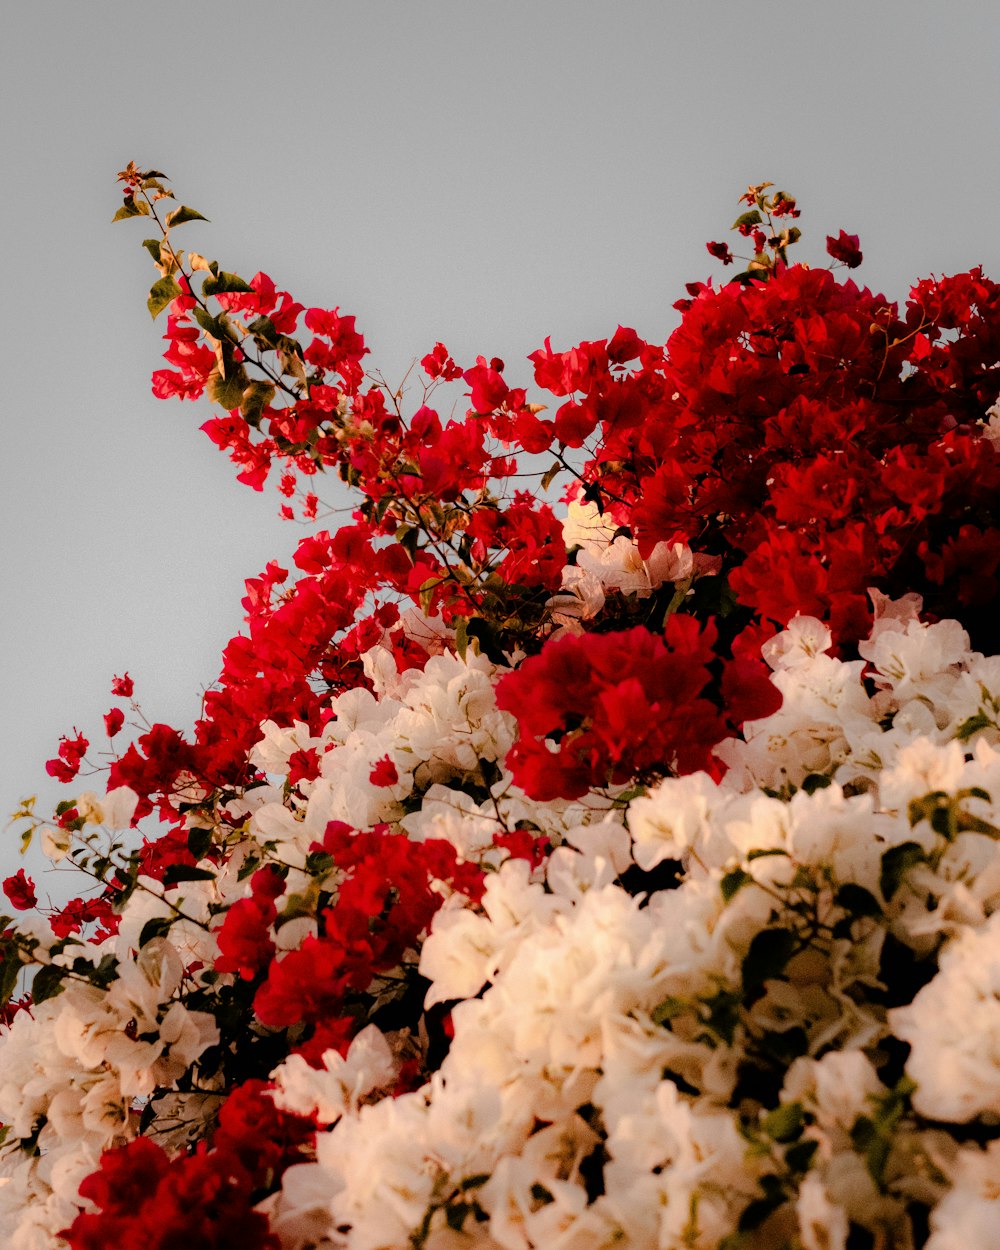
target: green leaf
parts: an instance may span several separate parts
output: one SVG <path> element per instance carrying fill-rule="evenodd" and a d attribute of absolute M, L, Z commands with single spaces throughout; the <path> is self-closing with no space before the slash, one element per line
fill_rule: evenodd
<path fill-rule="evenodd" d="M 736 869 L 723 876 L 720 882 L 720 888 L 724 902 L 729 902 L 739 890 L 753 881 L 752 876 L 741 869 Z"/>
<path fill-rule="evenodd" d="M 742 962 L 742 978 L 745 991 L 755 991 L 761 989 L 767 980 L 777 977 L 782 973 L 796 947 L 796 938 L 793 932 L 787 929 L 776 928 L 764 930 L 755 935 Z"/>
<path fill-rule="evenodd" d="M 959 741 L 965 742 L 979 731 L 990 727 L 993 723 L 992 719 L 981 710 L 967 718 L 956 731 L 956 736 Z"/>
<path fill-rule="evenodd" d="M 759 224 L 762 220 L 761 214 L 756 208 L 740 215 L 733 224 L 732 229 L 738 229 L 743 226 L 754 225 Z"/>
<path fill-rule="evenodd" d="M 827 788 L 832 784 L 832 779 L 825 774 L 811 773 L 804 778 L 801 784 L 801 789 L 810 795 L 818 790 Z"/>
<path fill-rule="evenodd" d="M 94 984 L 105 988 L 119 978 L 119 963 L 117 958 L 110 953 L 103 956 L 96 966 L 83 956 L 74 959 L 74 971 L 85 976 Z"/>
<path fill-rule="evenodd" d="M 165 221 L 167 228 L 180 225 L 190 221 L 196 220 L 209 221 L 204 216 L 195 210 L 185 205 L 181 205 L 167 214 Z"/>
<path fill-rule="evenodd" d="M 173 277 L 168 275 L 161 278 L 151 286 L 147 306 L 153 319 L 175 299 L 181 295 L 182 291 Z"/>
<path fill-rule="evenodd" d="M 542 477 L 540 483 L 542 491 L 547 491 L 549 487 L 562 468 L 562 463 L 556 459 Z"/>
<path fill-rule="evenodd" d="M 471 1175 L 458 1182 L 456 1187 L 459 1192 L 466 1192 L 471 1189 L 481 1187 L 487 1183 L 490 1179 L 491 1174 L 486 1172 Z"/>
<path fill-rule="evenodd" d="M 320 850 L 307 854 L 305 867 L 308 874 L 318 880 L 322 880 L 335 868 L 336 864 L 334 857 L 327 852 Z"/>
<path fill-rule="evenodd" d="M 457 617 L 452 622 L 455 632 L 455 650 L 461 660 L 464 661 L 466 657 L 469 641 L 469 636 L 467 630 L 468 619 L 463 617 Z"/>
<path fill-rule="evenodd" d="M 686 1000 L 671 996 L 665 999 L 652 1010 L 651 1015 L 652 1022 L 658 1026 L 665 1025 L 675 1018 L 690 1011 L 690 1005 Z"/>
<path fill-rule="evenodd" d="M 15 950 L 8 946 L 0 958 L 0 1006 L 4 1006 L 9 1002 L 17 983 L 22 966 Z"/>
<path fill-rule="evenodd" d="M 492 662 L 499 665 L 507 665 L 507 659 L 501 647 L 493 626 L 482 617 L 474 617 L 469 620 L 466 627 L 466 631 L 469 637 L 476 639 L 479 645 L 479 652 L 487 657 Z"/>
<path fill-rule="evenodd" d="M 804 1140 L 792 1144 L 785 1152 L 785 1162 L 789 1169 L 795 1172 L 803 1172 L 808 1169 L 819 1144 L 816 1140 Z"/>
<path fill-rule="evenodd" d="M 739 1013 L 742 1002 L 742 996 L 733 990 L 721 989 L 710 997 L 706 997 L 701 1000 L 703 1006 L 707 1011 L 705 1022 L 710 1030 L 728 1046 L 732 1046 L 740 1017 Z"/>
<path fill-rule="evenodd" d="M 248 324 L 247 329 L 254 338 L 257 345 L 263 349 L 275 349 L 277 345 L 278 333 L 273 321 L 265 315 L 261 315 Z"/>
<path fill-rule="evenodd" d="M 226 293 L 252 293 L 253 289 L 249 284 L 237 275 L 220 270 L 218 274 L 214 274 L 205 278 L 202 289 L 202 293 L 204 297 Z"/>
<path fill-rule="evenodd" d="M 167 867 L 162 875 L 162 883 L 165 888 L 169 888 L 179 883 L 195 881 L 215 880 L 217 874 L 209 869 L 181 864 L 175 864 Z"/>
<path fill-rule="evenodd" d="M 240 411 L 247 423 L 256 429 L 260 429 L 260 422 L 264 409 L 274 397 L 276 389 L 273 384 L 259 380 L 252 380 L 244 390 L 240 404 Z"/>
<path fill-rule="evenodd" d="M 878 917 L 882 915 L 882 908 L 875 896 L 865 888 L 855 883 L 848 883 L 842 885 L 837 891 L 835 898 L 836 903 L 845 910 L 857 917 Z"/>
<path fill-rule="evenodd" d="M 396 541 L 404 548 L 410 557 L 411 563 L 416 564 L 417 556 L 421 534 L 419 529 L 415 526 L 399 525 L 395 532 Z"/>
<path fill-rule="evenodd" d="M 145 201 L 129 200 L 122 204 L 112 219 L 112 223 L 132 217 L 150 215 L 150 211 L 148 206 Z"/>
<path fill-rule="evenodd" d="M 187 840 L 188 850 L 196 860 L 203 859 L 212 843 L 212 829 L 194 826 L 189 830 Z"/>
<path fill-rule="evenodd" d="M 236 331 L 224 313 L 217 316 L 213 315 L 206 310 L 196 305 L 191 311 L 191 315 L 200 327 L 213 338 L 220 341 L 235 341 Z"/>
<path fill-rule="evenodd" d="M 796 1101 L 788 1104 L 780 1105 L 766 1115 L 762 1123 L 763 1132 L 775 1141 L 783 1143 L 791 1142 L 800 1136 L 804 1125 L 804 1114 L 802 1104 Z"/>
<path fill-rule="evenodd" d="M 927 862 L 927 855 L 921 846 L 915 842 L 909 841 L 887 850 L 882 856 L 879 887 L 884 898 L 889 901 L 896 892 L 909 869 L 919 863 Z"/>
<path fill-rule="evenodd" d="M 286 335 L 282 335 L 277 338 L 276 345 L 280 367 L 283 375 L 291 376 L 305 385 L 306 379 L 302 349 L 297 341 Z"/>
<path fill-rule="evenodd" d="M 757 1229 L 785 1200 L 784 1195 L 780 1193 L 773 1193 L 766 1197 L 750 1202 L 741 1214 L 738 1224 L 738 1229 L 741 1233 Z"/>
<path fill-rule="evenodd" d="M 145 923 L 139 935 L 138 945 L 140 949 L 149 942 L 158 937 L 166 936 L 172 926 L 172 919 L 168 917 L 154 917 Z"/>
<path fill-rule="evenodd" d="M 797 1058 L 807 1053 L 809 1046 L 809 1038 L 804 1029 L 799 1026 L 787 1029 L 767 1031 L 760 1040 L 760 1048 L 772 1061 L 783 1068 L 787 1067 Z"/>
<path fill-rule="evenodd" d="M 64 982 L 65 970 L 53 965 L 47 965 L 40 968 L 34 978 L 31 989 L 32 999 L 35 1004 L 39 1004 L 58 995 L 64 988 Z"/>
<path fill-rule="evenodd" d="M 160 248 L 160 239 L 145 239 L 142 245 L 149 253 L 155 263 L 159 264 L 161 259 Z"/>
<path fill-rule="evenodd" d="M 229 411 L 240 407 L 243 399 L 243 394 L 249 380 L 244 370 L 240 369 L 236 374 L 224 378 L 217 368 L 210 374 L 206 388 L 209 398 Z"/>
<path fill-rule="evenodd" d="M 259 856 L 249 855 L 238 870 L 237 877 L 238 881 L 243 881 L 253 873 L 259 867 L 261 860 Z"/>

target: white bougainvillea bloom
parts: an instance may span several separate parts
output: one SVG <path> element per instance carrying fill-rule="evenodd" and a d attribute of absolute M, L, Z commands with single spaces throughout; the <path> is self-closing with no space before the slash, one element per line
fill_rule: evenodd
<path fill-rule="evenodd" d="M 890 1025 L 896 1035 L 911 1045 L 905 1071 L 918 1084 L 912 1100 L 918 1111 L 932 1119 L 964 1123 L 982 1114 L 1000 1120 L 1000 911 L 979 928 L 962 930 L 947 942 L 939 958 L 939 971 L 909 1005 L 890 1012 Z"/>

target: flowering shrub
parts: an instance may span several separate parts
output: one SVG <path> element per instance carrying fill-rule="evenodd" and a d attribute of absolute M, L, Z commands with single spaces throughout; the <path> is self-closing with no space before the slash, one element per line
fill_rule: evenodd
<path fill-rule="evenodd" d="M 751 253 L 738 274 L 729 244 L 708 243 L 728 280 L 691 284 L 665 347 L 620 326 L 609 339 L 532 353 L 533 378 L 484 356 L 464 368 L 437 342 L 404 393 L 366 371 L 364 338 L 340 309 L 304 308 L 262 272 L 247 281 L 175 243 L 175 232 L 201 215 L 171 202 L 162 174 L 128 166 L 117 220 L 144 216 L 155 229 L 150 314 L 166 313 L 166 366 L 152 375 L 157 396 L 213 400 L 222 410 L 202 427 L 257 491 L 276 471 L 284 516 L 320 522 L 320 476 L 331 471 L 357 493 L 351 525 L 302 538 L 292 572 L 272 562 L 246 586 L 246 631 L 231 641 L 192 731 L 138 721 L 132 678 L 115 676 L 103 728 L 114 758 L 100 791 L 75 789 L 47 824 L 22 807 L 23 838 L 80 870 L 88 888 L 63 908 L 45 908 L 24 869 L 6 879 L 0 1036 L 0 1222 L 11 1250 L 246 1246 L 247 1250 L 890 1250 L 993 1250 L 1000 1209 L 1000 656 L 994 655 L 1000 554 L 1000 288 L 979 271 L 917 283 L 903 308 L 839 275 L 863 261 L 857 237 L 828 236 L 829 270 L 791 263 L 797 204 L 767 184 L 749 188 L 735 228 Z M 46 768 L 69 786 L 90 773 L 88 739 L 74 727 Z"/>

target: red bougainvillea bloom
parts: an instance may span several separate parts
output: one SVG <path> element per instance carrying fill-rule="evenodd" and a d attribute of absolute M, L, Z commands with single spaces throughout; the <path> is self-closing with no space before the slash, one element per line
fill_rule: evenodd
<path fill-rule="evenodd" d="M 456 380 L 462 376 L 462 371 L 456 364 L 443 344 L 438 341 L 430 353 L 421 358 L 421 366 L 427 376 L 432 380 L 440 379 L 446 382 Z"/>
<path fill-rule="evenodd" d="M 5 879 L 3 883 L 4 892 L 13 907 L 20 911 L 27 910 L 37 905 L 37 897 L 33 880 L 25 875 L 25 871 L 22 867 L 16 874 Z"/>
<path fill-rule="evenodd" d="M 251 898 L 238 900 L 227 911 L 223 925 L 216 935 L 220 953 L 215 962 L 216 971 L 237 973 L 245 980 L 251 980 L 267 966 L 276 949 L 270 933 L 270 926 L 276 918 L 277 912 L 274 901 L 284 891 L 284 879 L 274 865 L 269 865 L 256 872 L 251 880 Z"/>
<path fill-rule="evenodd" d="M 124 723 L 124 714 L 122 709 L 114 708 L 104 715 L 104 722 L 106 734 L 109 738 L 113 737 L 119 733 Z"/>
<path fill-rule="evenodd" d="M 83 759 L 89 747 L 89 742 L 79 731 L 74 729 L 75 738 L 63 736 L 60 740 L 57 757 L 47 761 L 45 767 L 48 774 L 57 780 L 67 784 L 77 776 Z"/>
<path fill-rule="evenodd" d="M 118 697 L 131 698 L 133 693 L 134 687 L 133 680 L 126 671 L 123 676 L 115 676 L 112 681 L 111 692 L 114 696 Z"/>
<path fill-rule="evenodd" d="M 371 771 L 369 781 L 374 785 L 380 787 L 387 787 L 397 784 L 399 778 L 396 766 L 388 755 L 377 761 Z"/>
<path fill-rule="evenodd" d="M 859 237 L 855 235 L 850 235 L 841 230 L 836 238 L 827 235 L 826 242 L 826 250 L 833 259 L 842 262 L 850 268 L 857 268 L 862 262 L 863 256 L 859 246 Z"/>
<path fill-rule="evenodd" d="M 709 242 L 705 244 L 708 252 L 714 257 L 722 261 L 725 266 L 734 263 L 734 257 L 728 245 L 723 242 Z"/>
<path fill-rule="evenodd" d="M 564 637 L 552 642 L 499 682 L 496 704 L 518 717 L 519 739 L 508 758 L 516 781 L 530 795 L 544 801 L 558 797 L 577 798 L 590 788 L 622 783 L 632 777 L 702 769 L 720 772 L 711 750 L 744 719 L 763 717 L 778 709 L 782 700 L 760 663 L 733 660 L 723 666 L 722 682 L 717 686 L 709 667 L 715 660 L 716 629 L 710 622 L 703 630 L 691 616 L 671 616 L 662 638 L 639 626 L 621 633 Z"/>
<path fill-rule="evenodd" d="M 74 1250 L 174 1250 L 185 1245 L 203 1250 L 228 1250 L 235 1245 L 244 1250 L 280 1250 L 280 1241 L 269 1229 L 267 1217 L 255 1209 L 254 1172 L 248 1171 L 239 1155 L 229 1150 L 203 1152 L 170 1160 L 161 1147 L 143 1137 L 102 1155 L 101 1167 L 80 1185 L 80 1195 L 94 1204 L 98 1211 L 81 1213 L 61 1235 Z"/>

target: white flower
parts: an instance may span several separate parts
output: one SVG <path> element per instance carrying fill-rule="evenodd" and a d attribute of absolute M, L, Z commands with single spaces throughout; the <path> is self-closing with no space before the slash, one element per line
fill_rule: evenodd
<path fill-rule="evenodd" d="M 843 1209 L 832 1202 L 820 1177 L 814 1172 L 807 1175 L 801 1183 L 796 1204 L 799 1232 L 804 1250 L 845 1250 L 849 1226 L 847 1214 Z"/>
<path fill-rule="evenodd" d="M 905 1071 L 918 1084 L 912 1103 L 920 1113 L 934 1119 L 963 1123 L 979 1116 L 1000 1117 L 1000 913 L 995 913 L 980 930 L 962 930 L 946 944 L 940 956 L 938 974 L 920 990 L 910 1005 L 889 1012 L 889 1024 L 895 1034 L 912 1046 Z"/>
<path fill-rule="evenodd" d="M 714 808 L 726 800 L 718 786 L 707 774 L 699 772 L 681 778 L 665 780 L 647 794 L 632 800 L 628 810 L 629 831 L 633 837 L 635 862 L 645 871 L 649 871 L 666 859 L 682 859 L 691 847 L 702 844 L 711 829 L 711 818 Z"/>
<path fill-rule="evenodd" d="M 263 736 L 251 750 L 249 756 L 249 764 L 271 775 L 288 775 L 290 755 L 316 746 L 316 741 L 312 738 L 309 726 L 303 722 L 295 721 L 292 727 L 281 727 L 271 720 L 265 720 L 260 727 Z"/>
<path fill-rule="evenodd" d="M 919 738 L 899 749 L 892 767 L 885 770 L 880 777 L 880 795 L 884 807 L 906 814 L 909 802 L 935 792 L 953 793 L 962 786 L 965 763 L 964 753 L 960 745 L 954 741 L 940 744 L 928 738 Z"/>
<path fill-rule="evenodd" d="M 932 1210 L 930 1222 L 931 1233 L 924 1250 L 996 1250 L 1000 1224 L 1000 1141 L 993 1140 L 983 1149 L 968 1147 L 961 1149 L 950 1170 L 953 1187 Z"/>
<path fill-rule="evenodd" d="M 390 1086 L 395 1079 L 397 1066 L 385 1036 L 375 1025 L 369 1025 L 358 1033 L 351 1043 L 345 1058 L 335 1050 L 328 1050 L 322 1055 L 323 1066 L 320 1070 L 310 1066 L 301 1055 L 291 1054 L 271 1075 L 277 1084 L 271 1097 L 280 1109 L 304 1116 L 316 1116 L 320 1125 L 332 1125 L 374 1090 Z"/>

